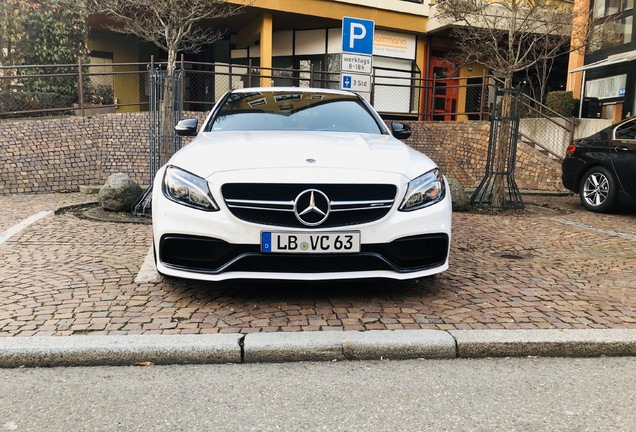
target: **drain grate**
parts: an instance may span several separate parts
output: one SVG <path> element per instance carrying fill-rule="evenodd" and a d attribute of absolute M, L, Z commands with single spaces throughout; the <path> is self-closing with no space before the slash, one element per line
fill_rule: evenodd
<path fill-rule="evenodd" d="M 511 260 L 523 260 L 529 258 L 529 255 L 524 255 L 514 252 L 496 252 L 498 253 L 494 253 L 491 255 L 501 258 Z"/>

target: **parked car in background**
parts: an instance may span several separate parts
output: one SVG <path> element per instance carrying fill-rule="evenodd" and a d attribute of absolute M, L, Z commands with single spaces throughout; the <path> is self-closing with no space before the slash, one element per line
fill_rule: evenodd
<path fill-rule="evenodd" d="M 579 194 L 583 206 L 590 211 L 599 212 L 607 212 L 613 210 L 624 198 L 631 199 L 636 198 L 636 116 L 606 128 L 589 137 L 576 140 L 568 146 L 565 158 L 562 163 L 562 177 L 563 185 L 568 189 Z"/>
<path fill-rule="evenodd" d="M 175 154 L 156 176 L 153 187 L 152 208 L 154 245 L 157 268 L 160 274 L 211 281 L 240 278 L 313 280 L 379 277 L 405 279 L 428 276 L 447 270 L 451 233 L 451 199 L 447 182 L 438 166 L 426 156 L 398 140 L 410 137 L 410 131 L 405 124 L 395 123 L 389 128 L 363 98 L 351 92 L 294 88 L 252 88 L 231 91 L 216 104 L 198 133 L 196 119 L 183 120 L 175 127 L 181 135 L 197 135 L 194 140 Z"/>

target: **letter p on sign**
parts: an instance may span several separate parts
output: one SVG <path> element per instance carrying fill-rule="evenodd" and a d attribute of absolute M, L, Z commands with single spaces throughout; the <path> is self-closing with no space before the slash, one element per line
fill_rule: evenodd
<path fill-rule="evenodd" d="M 342 40 L 342 52 L 362 54 L 365 55 L 373 55 L 374 25 L 374 21 L 347 17 L 343 17 Z"/>
<path fill-rule="evenodd" d="M 349 48 L 355 48 L 355 40 L 364 40 L 367 32 L 365 26 L 359 23 L 352 22 L 350 26 L 349 44 Z"/>

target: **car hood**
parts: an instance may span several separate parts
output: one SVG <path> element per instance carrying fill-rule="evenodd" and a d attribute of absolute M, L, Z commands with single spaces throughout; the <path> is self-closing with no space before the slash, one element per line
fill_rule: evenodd
<path fill-rule="evenodd" d="M 204 178 L 219 172 L 243 170 L 299 168 L 315 167 L 386 172 L 404 174 L 409 180 L 437 167 L 430 159 L 389 135 L 349 133 L 343 132 L 324 132 L 268 131 L 220 132 L 201 132 L 194 140 L 179 151 L 171 158 L 170 163 Z"/>

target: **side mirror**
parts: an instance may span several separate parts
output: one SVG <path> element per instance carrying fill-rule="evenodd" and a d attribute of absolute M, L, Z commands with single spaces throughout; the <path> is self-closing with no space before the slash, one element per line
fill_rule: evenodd
<path fill-rule="evenodd" d="M 399 140 L 403 140 L 408 139 L 411 135 L 411 131 L 410 127 L 406 124 L 399 122 L 392 122 L 391 127 L 392 135 Z"/>
<path fill-rule="evenodd" d="M 198 118 L 190 118 L 179 121 L 175 127 L 175 132 L 180 136 L 195 136 L 197 133 Z"/>

